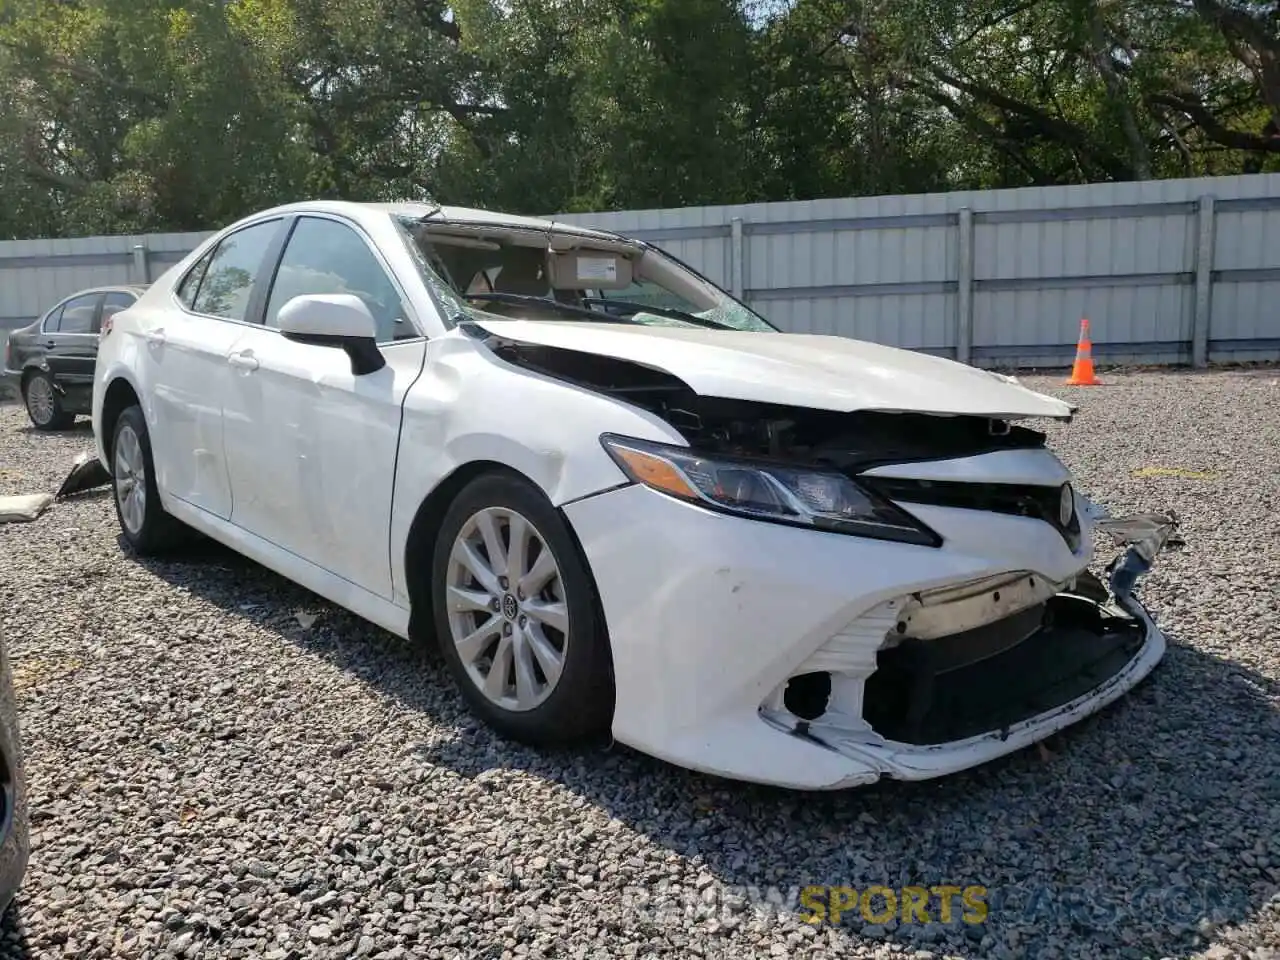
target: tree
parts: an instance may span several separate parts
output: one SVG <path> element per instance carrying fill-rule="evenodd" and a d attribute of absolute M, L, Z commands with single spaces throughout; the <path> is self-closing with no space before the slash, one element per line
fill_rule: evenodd
<path fill-rule="evenodd" d="M 531 213 L 690 205 L 1280 170 L 1280 12 L 1271 0 L 454 0 L 0 0 L 0 237 L 213 228 L 264 206 L 311 196 L 365 199 L 424 198 Z"/>

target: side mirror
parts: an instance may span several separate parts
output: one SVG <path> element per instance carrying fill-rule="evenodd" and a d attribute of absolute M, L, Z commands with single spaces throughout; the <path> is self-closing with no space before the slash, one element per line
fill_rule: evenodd
<path fill-rule="evenodd" d="M 358 297 L 348 294 L 299 295 L 286 302 L 277 314 L 277 325 L 284 337 L 295 342 L 343 349 L 350 356 L 353 375 L 360 376 L 375 372 L 387 364 L 377 345 L 377 323 L 364 302 Z"/>

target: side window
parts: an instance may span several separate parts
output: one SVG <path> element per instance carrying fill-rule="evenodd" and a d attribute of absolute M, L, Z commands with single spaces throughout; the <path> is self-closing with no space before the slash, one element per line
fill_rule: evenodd
<path fill-rule="evenodd" d="M 64 334 L 91 334 L 101 294 L 91 294 L 74 298 L 66 303 L 62 311 L 58 328 L 58 332 Z"/>
<path fill-rule="evenodd" d="M 298 221 L 286 247 L 272 287 L 266 314 L 266 324 L 274 328 L 280 308 L 295 296 L 314 294 L 352 294 L 362 299 L 377 322 L 379 342 L 416 338 L 419 334 L 407 318 L 399 293 L 384 269 L 360 235 L 344 224 L 326 219 L 302 217 Z"/>
<path fill-rule="evenodd" d="M 176 290 L 176 295 L 180 302 L 189 310 L 193 310 L 195 298 L 202 280 L 207 270 L 214 251 L 210 251 L 198 260 L 181 281 Z"/>
<path fill-rule="evenodd" d="M 42 332 L 48 334 L 58 332 L 61 318 L 65 305 L 58 307 L 51 312 L 46 319 L 42 327 Z"/>
<path fill-rule="evenodd" d="M 100 320 L 95 330 L 100 330 L 102 324 L 119 312 L 132 306 L 136 301 L 133 295 L 125 292 L 113 291 L 106 294 L 104 300 Z"/>
<path fill-rule="evenodd" d="M 198 313 L 234 320 L 245 320 L 254 283 L 267 252 L 280 226 L 280 221 L 275 220 L 241 229 L 223 239 L 218 245 L 195 294 L 193 310 Z"/>

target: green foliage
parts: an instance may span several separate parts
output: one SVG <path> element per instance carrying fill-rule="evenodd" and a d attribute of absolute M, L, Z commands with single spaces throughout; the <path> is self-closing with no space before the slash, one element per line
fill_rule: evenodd
<path fill-rule="evenodd" d="M 1280 170 L 1280 35 L 1274 3 L 1257 0 L 456 0 L 0 0 L 0 238 L 212 228 L 267 205 L 310 197 L 377 199 L 419 197 L 533 213 L 686 205 Z"/>

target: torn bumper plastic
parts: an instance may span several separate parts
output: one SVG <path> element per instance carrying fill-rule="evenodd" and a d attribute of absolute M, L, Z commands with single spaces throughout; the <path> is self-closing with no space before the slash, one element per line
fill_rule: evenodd
<path fill-rule="evenodd" d="M 906 780 L 928 779 L 968 769 L 1033 744 L 1120 699 L 1154 670 L 1165 654 L 1166 640 L 1135 593 L 1138 580 L 1149 571 L 1161 550 L 1182 544 L 1175 513 L 1148 513 L 1112 518 L 1097 510 L 1094 527 L 1124 550 L 1107 566 L 1105 582 L 1086 570 L 1046 598 L 1043 585 L 1025 577 L 1019 609 L 1002 611 L 974 627 L 972 616 L 978 594 L 935 607 L 927 623 L 907 618 L 908 639 L 889 636 L 874 654 L 874 663 L 808 664 L 824 667 L 818 715 L 797 716 L 799 697 L 789 701 L 784 690 L 760 711 L 769 724 L 838 754 L 857 765 L 838 786 L 852 786 L 882 777 Z M 991 584 L 988 609 L 1017 601 L 1006 582 Z M 817 673 L 800 674 L 789 682 L 806 681 L 812 691 Z M 951 612 L 957 616 L 951 632 L 937 629 Z"/>
<path fill-rule="evenodd" d="M 612 733 L 618 742 L 663 760 L 713 775 L 798 789 L 837 789 L 888 777 L 913 780 L 948 775 L 1031 745 L 1120 698 L 1153 670 L 1164 656 L 1165 638 L 1148 616 L 1131 614 L 1118 604 L 1100 568 L 1112 557 L 1103 544 L 1092 576 L 1087 576 L 1095 541 L 1105 541 L 1080 493 L 1081 543 L 1074 549 L 1054 525 L 1037 518 L 943 505 L 916 508 L 947 542 L 936 550 L 724 517 L 633 484 L 577 501 L 563 508 L 591 561 L 619 677 Z M 994 692 L 1027 694 L 1026 673 L 1015 670 L 1033 658 L 1054 668 L 1052 653 L 1080 636 L 1077 660 L 1078 685 L 1038 683 L 1051 696 L 1008 717 L 975 716 L 968 730 L 943 726 L 940 742 L 914 744 L 877 730 L 867 720 L 867 691 L 895 643 L 913 638 L 940 645 L 969 630 L 941 660 L 953 680 L 971 666 L 970 676 L 1011 678 Z M 973 633 L 1012 617 L 1021 619 L 999 637 Z M 1047 631 L 1029 608 L 1055 606 Z M 1001 665 L 993 658 L 1025 646 Z M 1019 642 L 1036 631 L 1042 635 L 1031 645 Z"/>
<path fill-rule="evenodd" d="M 110 483 L 111 477 L 94 452 L 86 452 L 78 455 L 68 475 L 55 493 L 43 493 L 19 496 L 0 497 L 0 523 L 29 522 L 38 519 L 55 500 L 60 500 L 72 495 Z"/>
<path fill-rule="evenodd" d="M 103 486 L 111 482 L 110 476 L 95 452 L 84 452 L 77 457 L 70 472 L 54 496 L 61 499 L 83 491 Z"/>
<path fill-rule="evenodd" d="M 1167 547 L 1180 546 L 1184 542 L 1177 532 L 1180 519 L 1171 511 L 1163 513 L 1136 514 L 1120 518 L 1111 518 L 1104 515 L 1096 517 L 1096 527 L 1110 537 L 1117 546 L 1127 547 L 1126 551 L 1108 566 L 1109 584 L 1116 601 L 1128 611 L 1135 612 L 1129 605 L 1136 603 L 1133 593 L 1137 580 L 1149 571 L 1157 555 Z"/>

